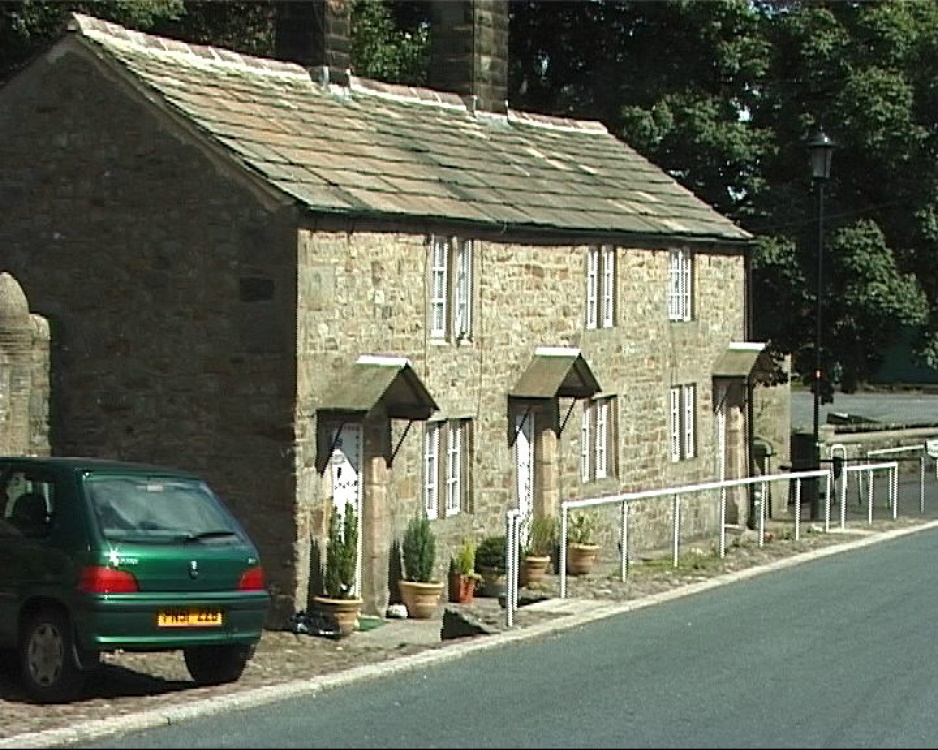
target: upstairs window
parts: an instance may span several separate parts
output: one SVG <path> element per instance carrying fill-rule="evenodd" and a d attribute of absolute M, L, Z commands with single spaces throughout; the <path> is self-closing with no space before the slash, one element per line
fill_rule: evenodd
<path fill-rule="evenodd" d="M 586 278 L 586 297 L 585 324 L 587 329 L 608 328 L 615 325 L 615 248 L 609 244 L 590 248 L 587 253 Z"/>
<path fill-rule="evenodd" d="M 457 246 L 455 250 L 455 266 L 456 277 L 454 287 L 454 317 L 453 330 L 455 338 L 458 341 L 470 338 L 472 330 L 473 266 L 473 243 L 469 240 L 456 240 Z"/>
<path fill-rule="evenodd" d="M 690 251 L 680 249 L 670 250 L 669 264 L 668 316 L 670 321 L 690 321 L 692 317 L 693 289 L 693 257 Z"/>
<path fill-rule="evenodd" d="M 460 342 L 472 338 L 474 287 L 474 245 L 472 240 L 434 236 L 430 241 L 428 320 L 430 338 L 443 341 Z"/>
<path fill-rule="evenodd" d="M 464 418 L 429 422 L 425 426 L 424 449 L 424 508 L 429 519 L 451 516 L 469 511 L 469 497 L 468 474 L 470 434 L 470 421 Z"/>
<path fill-rule="evenodd" d="M 678 462 L 696 457 L 696 385 L 677 385 L 670 389 L 670 458 L 672 462 Z"/>

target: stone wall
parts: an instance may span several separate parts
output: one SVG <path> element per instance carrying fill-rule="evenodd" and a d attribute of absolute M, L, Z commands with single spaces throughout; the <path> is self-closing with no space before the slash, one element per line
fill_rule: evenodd
<path fill-rule="evenodd" d="M 27 299 L 16 279 L 8 272 L 0 272 L 0 455 L 48 455 L 50 451 L 48 429 L 49 383 L 49 328 L 44 318 L 30 313 Z"/>
<path fill-rule="evenodd" d="M 427 235 L 369 233 L 363 229 L 355 233 L 303 232 L 300 245 L 300 299 L 305 301 L 298 321 L 298 413 L 314 414 L 327 386 L 340 367 L 361 353 L 391 353 L 409 358 L 446 417 L 471 417 L 475 450 L 471 470 L 473 512 L 435 521 L 439 542 L 438 564 L 440 572 L 462 536 L 501 533 L 506 509 L 515 505 L 514 457 L 506 425 L 510 423 L 506 394 L 530 362 L 536 346 L 578 346 L 607 394 L 618 396 L 618 443 L 615 447 L 616 478 L 582 484 L 579 475 L 579 410 L 575 408 L 560 435 L 556 483 L 560 499 L 662 487 L 714 478 L 716 463 L 710 368 L 731 340 L 743 339 L 742 298 L 725 292 L 743 287 L 741 258 L 701 252 L 696 259 L 696 320 L 686 324 L 668 324 L 666 310 L 668 251 L 621 247 L 618 263 L 618 324 L 613 329 L 583 330 L 586 246 L 535 246 L 480 240 L 476 243 L 477 312 L 473 339 L 460 345 L 428 344 L 425 337 Z M 404 437 L 392 466 L 388 504 L 391 529 L 398 534 L 421 500 L 421 429 L 396 425 L 391 444 Z M 671 464 L 668 455 L 668 387 L 673 383 L 698 384 L 698 457 L 690 461 Z M 323 514 L 318 506 L 329 490 L 314 468 L 315 423 L 298 423 L 299 496 L 309 518 L 299 525 L 321 535 Z M 652 547 L 670 537 L 670 505 L 655 503 L 636 516 L 636 533 Z M 689 504 L 686 523 L 712 529 L 716 519 L 712 504 Z M 610 514 L 603 537 L 613 552 L 617 520 Z M 561 417 L 570 404 L 561 404 Z"/>

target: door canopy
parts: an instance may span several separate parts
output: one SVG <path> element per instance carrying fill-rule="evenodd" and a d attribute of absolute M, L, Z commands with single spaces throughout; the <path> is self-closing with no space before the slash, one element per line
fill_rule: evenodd
<path fill-rule="evenodd" d="M 439 408 L 406 358 L 368 355 L 362 355 L 350 366 L 342 369 L 327 390 L 324 402 L 318 411 L 339 413 L 361 419 L 380 409 L 391 419 L 426 420 Z"/>
<path fill-rule="evenodd" d="M 755 383 L 770 383 L 775 369 L 775 364 L 771 356 L 766 350 L 766 344 L 757 342 L 731 342 L 727 350 L 722 353 L 714 365 L 711 376 L 715 379 L 726 379 L 743 380 Z"/>
<path fill-rule="evenodd" d="M 580 399 L 590 398 L 601 390 L 598 382 L 579 349 L 564 347 L 537 347 L 530 363 L 509 393 L 512 398 L 526 398 L 547 399 L 561 397 Z"/>

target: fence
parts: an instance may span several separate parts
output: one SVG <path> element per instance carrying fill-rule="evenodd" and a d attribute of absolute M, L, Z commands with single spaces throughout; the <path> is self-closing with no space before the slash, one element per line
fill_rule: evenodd
<path fill-rule="evenodd" d="M 833 490 L 836 482 L 840 508 L 839 527 L 844 530 L 846 523 L 847 490 L 851 476 L 856 476 L 861 495 L 864 478 L 867 486 L 867 519 L 870 524 L 873 518 L 873 483 L 875 476 L 885 472 L 888 482 L 888 505 L 895 520 L 898 510 L 898 460 L 854 464 L 846 464 L 846 451 L 843 445 L 835 444 L 830 447 L 830 467 L 709 482 L 590 498 L 565 500 L 561 504 L 559 555 L 560 599 L 567 598 L 567 575 L 566 564 L 569 515 L 571 511 L 615 504 L 620 505 L 620 550 L 619 573 L 622 582 L 627 578 L 629 563 L 629 538 L 630 502 L 670 497 L 672 504 L 672 562 L 675 567 L 679 564 L 681 537 L 681 505 L 683 496 L 709 492 L 719 492 L 719 554 L 722 559 L 726 553 L 726 532 L 727 489 L 755 485 L 757 489 L 755 507 L 759 547 L 765 544 L 766 505 L 767 489 L 771 482 L 785 482 L 794 492 L 794 540 L 801 539 L 801 503 L 803 480 L 824 478 L 826 485 L 824 508 L 824 533 L 830 533 Z M 506 554 L 507 566 L 505 604 L 507 625 L 511 627 L 518 604 L 518 565 L 522 520 L 519 510 L 513 509 L 506 514 Z M 933 458 L 938 452 L 938 445 L 926 444 L 868 451 L 867 455 L 880 455 L 910 451 L 923 451 Z M 924 454 L 921 459 L 919 512 L 925 513 Z M 840 467 L 835 466 L 835 458 L 842 460 Z"/>
<path fill-rule="evenodd" d="M 919 512 L 923 513 L 925 509 L 925 494 L 926 462 L 927 458 L 935 459 L 935 476 L 938 480 L 938 441 L 929 440 L 923 443 L 876 449 L 870 449 L 865 452 L 865 457 L 857 460 L 870 459 L 876 457 L 906 453 L 918 453 L 919 476 Z M 842 443 L 835 443 L 829 447 L 829 456 L 836 478 L 840 471 L 838 464 L 842 467 L 848 462 L 847 447 Z M 872 476 L 859 472 L 857 476 L 857 494 L 858 502 L 862 503 L 864 492 L 864 478 L 870 483 L 868 494 L 872 492 Z M 846 500 L 846 487 L 844 486 L 839 494 L 842 500 L 842 509 Z M 896 461 L 908 461 L 917 459 L 898 456 Z M 848 473 L 844 480 L 845 484 L 849 477 Z M 894 477 L 893 482 L 899 481 Z"/>
<path fill-rule="evenodd" d="M 682 497 L 691 494 L 719 491 L 719 555 L 724 558 L 726 547 L 726 490 L 733 487 L 758 485 L 759 491 L 756 502 L 758 541 L 759 546 L 763 546 L 765 537 L 766 505 L 763 500 L 767 495 L 768 483 L 775 481 L 794 482 L 795 494 L 795 538 L 800 539 L 801 515 L 801 493 L 803 480 L 824 477 L 827 482 L 825 509 L 825 532 L 829 531 L 832 475 L 828 469 L 815 469 L 795 472 L 707 482 L 681 486 L 619 494 L 611 496 L 562 501 L 561 506 L 559 575 L 560 579 L 560 597 L 565 599 L 567 586 L 566 555 L 568 518 L 570 511 L 612 504 L 620 504 L 620 579 L 624 581 L 628 573 L 629 555 L 629 504 L 636 501 L 665 497 L 670 497 L 673 504 L 672 519 L 672 565 L 677 566 L 679 561 L 681 534 L 681 507 Z"/>
<path fill-rule="evenodd" d="M 891 509 L 893 519 L 897 518 L 898 506 L 898 461 L 871 463 L 848 466 L 843 467 L 840 484 L 840 504 L 841 528 L 845 528 L 847 486 L 848 486 L 850 474 L 858 474 L 858 488 L 862 487 L 862 478 L 865 474 L 867 481 L 867 501 L 868 523 L 872 523 L 873 517 L 873 485 L 874 471 L 886 472 L 889 482 L 887 507 Z M 924 484 L 921 484 L 920 512 L 924 512 Z"/>

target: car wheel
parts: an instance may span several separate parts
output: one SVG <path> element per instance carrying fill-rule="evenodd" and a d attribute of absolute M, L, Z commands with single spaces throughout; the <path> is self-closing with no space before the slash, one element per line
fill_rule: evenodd
<path fill-rule="evenodd" d="M 59 611 L 43 610 L 29 619 L 20 641 L 20 656 L 21 670 L 26 690 L 32 698 L 41 703 L 58 703 L 71 701 L 79 697 L 86 677 L 74 659 L 71 628 L 67 617 Z"/>
<path fill-rule="evenodd" d="M 253 646 L 235 645 L 226 646 L 203 646 L 184 649 L 184 657 L 187 668 L 194 681 L 200 685 L 214 685 L 233 682 L 239 679 L 249 659 L 253 656 L 254 650 Z"/>

